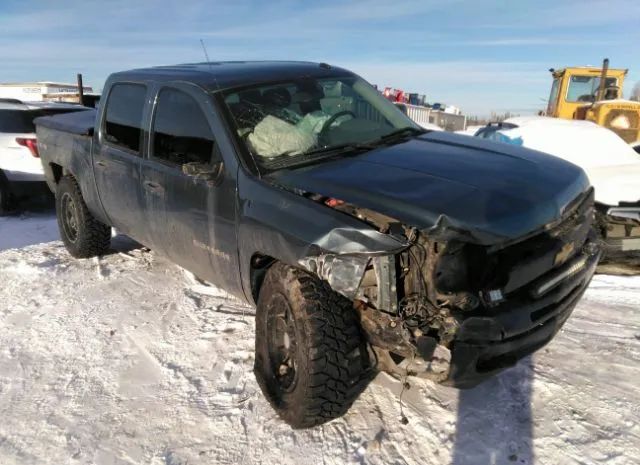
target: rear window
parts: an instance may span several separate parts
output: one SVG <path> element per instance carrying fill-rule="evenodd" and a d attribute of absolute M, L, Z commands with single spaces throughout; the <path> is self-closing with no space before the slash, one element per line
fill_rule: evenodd
<path fill-rule="evenodd" d="M 79 107 L 78 109 L 49 109 L 27 110 L 0 110 L 0 133 L 34 133 L 35 131 L 34 119 L 40 117 L 85 110 L 87 109 L 83 107 Z"/>
<path fill-rule="evenodd" d="M 146 86 L 138 84 L 115 84 L 112 88 L 107 102 L 104 133 L 107 141 L 113 144 L 134 152 L 140 155 L 140 150 L 142 135 L 142 120 L 146 94 Z"/>

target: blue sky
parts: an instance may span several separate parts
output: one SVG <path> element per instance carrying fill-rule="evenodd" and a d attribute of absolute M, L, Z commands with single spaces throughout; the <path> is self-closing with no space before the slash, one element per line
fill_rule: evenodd
<path fill-rule="evenodd" d="M 205 40 L 211 60 L 240 59 L 287 59 L 323 61 L 353 69 L 371 82 L 427 94 L 429 100 L 457 104 L 468 114 L 486 115 L 491 111 L 533 112 L 543 107 L 551 85 L 548 68 L 569 65 L 599 64 L 604 56 L 611 58 L 612 67 L 630 68 L 625 94 L 640 80 L 640 0 L 520 0 L 502 1 L 494 0 L 292 1 L 247 1 L 185 0 L 181 2 L 138 0 L 29 1 L 3 0 L 0 4 L 0 82 L 34 80 L 74 81 L 76 72 L 83 72 L 86 82 L 99 90 L 110 72 L 136 67 L 204 60 L 199 40 Z"/>

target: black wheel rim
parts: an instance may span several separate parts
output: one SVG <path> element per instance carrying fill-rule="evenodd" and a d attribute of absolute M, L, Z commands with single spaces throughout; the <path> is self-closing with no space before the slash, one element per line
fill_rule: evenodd
<path fill-rule="evenodd" d="M 62 195 L 61 204 L 62 208 L 61 210 L 63 230 L 68 240 L 72 242 L 76 242 L 78 235 L 79 221 L 76 203 L 72 197 L 67 193 Z"/>
<path fill-rule="evenodd" d="M 288 392 L 294 389 L 297 381 L 297 361 L 295 325 L 291 308 L 285 297 L 281 295 L 275 295 L 270 303 L 268 310 L 267 327 L 269 343 L 269 360 L 274 377 L 282 391 Z"/>

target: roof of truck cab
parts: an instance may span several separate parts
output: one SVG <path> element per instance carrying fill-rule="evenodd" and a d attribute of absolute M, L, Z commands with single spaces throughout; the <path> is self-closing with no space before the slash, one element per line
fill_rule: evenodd
<path fill-rule="evenodd" d="M 305 77 L 318 78 L 351 75 L 355 74 L 342 68 L 320 63 L 295 61 L 227 61 L 225 62 L 211 62 L 184 64 L 137 69 L 115 73 L 110 76 L 110 80 L 114 81 L 123 80 L 146 81 L 184 81 L 191 82 L 213 92 L 268 82 L 283 81 Z"/>

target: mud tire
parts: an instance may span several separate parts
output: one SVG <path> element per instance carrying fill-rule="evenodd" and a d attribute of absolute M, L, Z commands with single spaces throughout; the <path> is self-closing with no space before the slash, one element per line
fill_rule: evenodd
<path fill-rule="evenodd" d="M 111 227 L 99 222 L 89 211 L 83 198 L 79 187 L 75 179 L 70 176 L 65 176 L 59 182 L 56 192 L 56 211 L 59 229 L 62 240 L 69 253 L 76 258 L 88 258 L 103 255 L 109 250 L 111 238 Z"/>
<path fill-rule="evenodd" d="M 369 354 L 351 302 L 335 292 L 324 282 L 305 272 L 276 262 L 268 271 L 260 290 L 257 308 L 255 351 L 256 355 L 254 371 L 263 393 L 280 417 L 293 428 L 307 428 L 316 426 L 344 415 L 376 374 L 369 361 Z M 286 306 L 292 317 L 290 327 L 295 344 L 291 350 L 291 359 L 295 360 L 295 381 L 285 387 L 273 357 L 274 315 Z"/>

